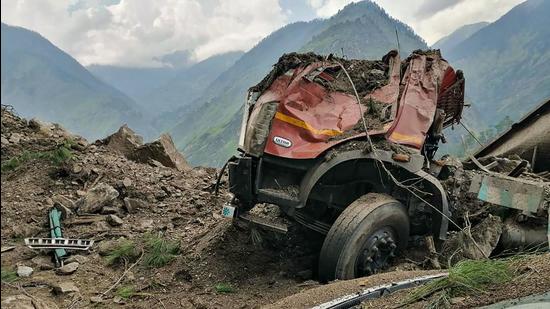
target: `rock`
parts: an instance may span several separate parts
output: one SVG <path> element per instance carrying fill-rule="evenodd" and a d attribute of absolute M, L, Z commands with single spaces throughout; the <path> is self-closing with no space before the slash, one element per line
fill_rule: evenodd
<path fill-rule="evenodd" d="M 95 230 L 98 231 L 106 231 L 110 230 L 111 227 L 110 226 L 107 222 L 103 221 L 98 221 L 93 224 Z"/>
<path fill-rule="evenodd" d="M 70 199 L 63 195 L 57 194 L 52 196 L 52 200 L 55 204 L 56 202 L 62 204 L 67 207 L 73 209 L 74 207 L 74 202 Z"/>
<path fill-rule="evenodd" d="M 90 298 L 90 302 L 93 303 L 103 303 L 104 301 L 101 296 L 93 296 L 91 297 Z"/>
<path fill-rule="evenodd" d="M 55 283 L 52 285 L 53 289 L 53 293 L 56 294 L 66 294 L 75 292 L 79 292 L 79 288 L 71 281 L 64 281 L 62 282 Z"/>
<path fill-rule="evenodd" d="M 130 178 L 126 177 L 123 179 L 123 183 L 124 187 L 129 188 L 132 184 L 132 182 Z"/>
<path fill-rule="evenodd" d="M 500 217 L 489 215 L 489 217 L 485 218 L 482 222 L 471 228 L 471 238 L 466 230 L 461 231 L 449 237 L 448 238 L 443 245 L 442 255 L 445 262 L 450 261 L 452 266 L 456 262 L 461 260 L 468 259 L 476 260 L 483 259 L 490 256 L 492 252 L 498 244 L 501 235 L 503 231 L 503 223 Z"/>
<path fill-rule="evenodd" d="M 98 253 L 103 256 L 110 254 L 113 249 L 117 244 L 118 242 L 115 240 L 109 240 L 107 241 L 103 241 L 99 242 L 98 249 Z"/>
<path fill-rule="evenodd" d="M 89 259 L 88 257 L 81 255 L 71 255 L 70 257 L 66 259 L 65 263 L 71 263 L 76 262 L 80 264 L 82 264 L 86 263 Z"/>
<path fill-rule="evenodd" d="M 40 270 L 49 270 L 54 269 L 54 264 L 51 259 L 51 258 L 43 256 L 37 256 L 31 259 L 31 263 Z"/>
<path fill-rule="evenodd" d="M 82 190 L 77 190 L 76 193 L 78 196 L 82 197 L 86 195 L 86 192 Z"/>
<path fill-rule="evenodd" d="M 57 202 L 55 202 L 54 205 L 54 207 L 62 213 L 62 218 L 65 219 L 66 219 L 72 216 L 73 214 L 72 210 L 64 205 Z"/>
<path fill-rule="evenodd" d="M 23 238 L 32 237 L 36 235 L 36 234 L 40 232 L 40 228 L 39 227 L 27 224 L 17 224 L 12 226 L 13 236 L 15 238 Z"/>
<path fill-rule="evenodd" d="M 104 206 L 102 210 L 101 211 L 102 214 L 114 214 L 118 213 L 118 208 L 110 206 Z"/>
<path fill-rule="evenodd" d="M 29 127 L 30 127 L 36 131 L 44 134 L 49 136 L 52 135 L 55 130 L 55 125 L 51 123 L 39 120 L 35 118 L 34 118 L 29 121 Z"/>
<path fill-rule="evenodd" d="M 31 297 L 23 294 L 14 295 L 8 296 L 3 299 L 1 303 L 1 308 L 4 309 L 48 309 L 59 308 L 54 304 L 49 304 L 45 302 L 41 299 L 35 296 Z"/>
<path fill-rule="evenodd" d="M 132 155 L 137 148 L 143 144 L 143 138 L 137 134 L 125 124 L 121 127 L 120 127 L 118 131 L 104 139 L 102 142 L 109 148 L 119 152 L 128 157 Z"/>
<path fill-rule="evenodd" d="M 100 183 L 94 187 L 87 192 L 86 195 L 81 198 L 76 202 L 76 206 L 81 212 L 88 213 L 94 213 L 98 212 L 105 206 L 116 198 L 118 197 L 119 193 L 111 185 Z"/>
<path fill-rule="evenodd" d="M 145 209 L 149 207 L 148 203 L 144 201 L 139 199 L 126 197 L 125 199 L 124 197 L 124 206 L 128 213 L 132 214 L 136 213 L 139 209 Z"/>
<path fill-rule="evenodd" d="M 117 216 L 113 214 L 107 216 L 107 222 L 112 226 L 119 226 L 123 225 L 124 221 L 120 218 Z"/>
<path fill-rule="evenodd" d="M 17 272 L 17 276 L 22 277 L 30 277 L 34 271 L 33 268 L 26 266 L 24 266 L 20 265 L 19 267 L 18 265 L 16 272 Z"/>
<path fill-rule="evenodd" d="M 176 148 L 170 135 L 166 134 L 162 134 L 160 138 L 150 143 L 145 144 L 137 148 L 134 154 L 130 155 L 132 159 L 139 162 L 147 163 L 153 160 L 160 162 L 164 166 L 178 169 L 178 170 L 182 171 L 190 169 L 190 167 L 181 153 Z"/>
<path fill-rule="evenodd" d="M 7 145 L 9 144 L 9 140 L 2 135 L 1 138 L 1 144 L 3 145 Z"/>
<path fill-rule="evenodd" d="M 12 133 L 9 139 L 9 140 L 11 143 L 15 143 L 15 144 L 19 143 L 22 137 L 21 134 L 17 133 Z"/>
<path fill-rule="evenodd" d="M 154 225 L 154 221 L 151 219 L 145 219 L 141 221 L 140 224 L 141 229 L 146 229 L 144 230 L 151 229 L 152 229 Z"/>
<path fill-rule="evenodd" d="M 79 267 L 79 263 L 77 262 L 70 262 L 72 263 L 68 263 L 61 267 L 56 269 L 56 274 L 61 275 L 69 275 L 74 273 Z"/>

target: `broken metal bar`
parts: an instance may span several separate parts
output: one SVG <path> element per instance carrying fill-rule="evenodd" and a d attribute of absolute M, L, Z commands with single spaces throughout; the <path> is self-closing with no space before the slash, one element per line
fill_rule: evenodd
<path fill-rule="evenodd" d="M 27 238 L 24 240 L 26 246 L 32 249 L 44 249 L 63 250 L 65 253 L 65 249 L 72 250 L 88 250 L 92 246 L 94 242 L 93 240 L 83 239 L 56 238 L 55 238 Z"/>
<path fill-rule="evenodd" d="M 385 295 L 396 291 L 421 285 L 436 279 L 447 277 L 449 273 L 439 273 L 439 274 L 423 276 L 405 280 L 393 283 L 376 286 L 353 294 L 343 296 L 317 306 L 313 307 L 315 309 L 325 309 L 348 308 L 358 305 L 363 301 L 367 299 L 375 299 Z"/>

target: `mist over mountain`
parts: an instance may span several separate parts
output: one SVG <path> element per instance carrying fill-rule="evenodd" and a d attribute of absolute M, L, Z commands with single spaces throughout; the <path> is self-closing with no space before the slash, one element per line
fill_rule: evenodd
<path fill-rule="evenodd" d="M 213 56 L 194 64 L 178 66 L 169 66 L 154 68 L 143 68 L 94 65 L 87 67 L 94 75 L 118 89 L 132 98 L 147 114 L 152 120 L 160 114 L 170 112 L 176 109 L 186 107 L 202 94 L 207 86 L 223 72 L 236 62 L 236 61 L 244 52 L 238 51 Z"/>
<path fill-rule="evenodd" d="M 89 139 L 93 139 L 101 137 L 116 130 L 121 124 L 127 123 L 141 133 L 147 136 L 150 128 L 135 102 L 126 95 L 95 77 L 74 59 L 39 34 L 23 28 L 10 26 L 2 23 L 1 28 L 1 103 L 14 106 L 18 113 L 27 117 L 37 117 L 44 120 L 58 122 L 67 128 Z"/>

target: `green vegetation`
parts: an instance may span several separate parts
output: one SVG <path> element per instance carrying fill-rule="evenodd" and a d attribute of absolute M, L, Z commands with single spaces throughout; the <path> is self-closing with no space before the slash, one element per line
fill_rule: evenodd
<path fill-rule="evenodd" d="M 146 237 L 145 255 L 143 262 L 145 266 L 150 267 L 156 268 L 165 266 L 173 260 L 180 252 L 180 245 L 178 241 L 171 241 L 166 239 L 159 236 L 152 236 L 150 235 Z"/>
<path fill-rule="evenodd" d="M 141 238 L 135 241 L 129 240 L 121 240 L 112 248 L 106 258 L 108 264 L 112 265 L 137 261 L 143 251 L 143 260 L 141 261 L 141 265 L 148 268 L 158 268 L 166 265 L 173 261 L 180 252 L 180 245 L 178 241 L 169 240 L 159 235 L 146 234 Z"/>
<path fill-rule="evenodd" d="M 445 278 L 435 280 L 425 285 L 413 290 L 403 305 L 407 305 L 421 300 L 430 298 L 429 308 L 447 308 L 449 305 L 449 300 L 453 297 L 464 295 L 471 293 L 482 293 L 489 287 L 505 283 L 513 279 L 515 275 L 511 264 L 511 260 L 465 260 L 452 267 L 449 271 L 449 276 Z"/>
<path fill-rule="evenodd" d="M 230 284 L 224 283 L 219 283 L 215 286 L 215 290 L 219 293 L 234 293 L 235 291 L 236 290 L 229 285 Z"/>
<path fill-rule="evenodd" d="M 1 163 L 1 172 L 4 173 L 15 169 L 20 166 L 26 162 L 33 160 L 46 160 L 50 162 L 55 165 L 59 165 L 68 160 L 72 157 L 71 149 L 73 145 L 73 141 L 66 141 L 65 143 L 59 146 L 53 150 L 41 152 L 36 152 L 24 151 L 21 155 L 12 158 Z"/>
<path fill-rule="evenodd" d="M 12 282 L 18 279 L 17 274 L 13 269 L 3 268 L 1 268 L 1 281 L 4 282 Z"/>
<path fill-rule="evenodd" d="M 117 289 L 116 294 L 118 296 L 124 299 L 128 299 L 136 295 L 136 291 L 134 287 L 135 286 L 127 285 L 125 286 L 123 286 Z"/>
<path fill-rule="evenodd" d="M 118 242 L 107 256 L 107 263 L 111 265 L 114 264 L 118 264 L 122 262 L 131 262 L 136 260 L 139 256 L 139 252 L 134 242 L 130 240 L 122 240 Z"/>

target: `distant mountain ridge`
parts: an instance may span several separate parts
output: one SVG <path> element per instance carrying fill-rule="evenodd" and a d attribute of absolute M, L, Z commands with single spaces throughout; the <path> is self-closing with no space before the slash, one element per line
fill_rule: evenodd
<path fill-rule="evenodd" d="M 163 113 L 168 113 L 178 108 L 187 107 L 204 92 L 205 88 L 223 72 L 236 62 L 243 52 L 229 52 L 213 56 L 192 65 L 183 67 L 176 67 L 140 68 L 94 65 L 88 67 L 94 75 L 112 85 L 121 91 L 127 94 L 153 118 Z"/>
<path fill-rule="evenodd" d="M 199 98 L 200 103 L 195 104 L 198 108 L 192 112 L 180 113 L 180 120 L 170 131 L 177 145 L 183 152 L 191 164 L 220 166 L 235 152 L 242 111 L 246 90 L 263 78 L 282 54 L 295 51 L 313 51 L 324 54 L 333 53 L 340 55 L 343 47 L 346 57 L 363 58 L 379 58 L 392 49 L 396 49 L 397 45 L 395 32 L 397 28 L 401 45 L 401 53 L 406 54 L 413 50 L 427 48 L 427 44 L 406 25 L 392 18 L 378 5 L 368 0 L 348 5 L 331 18 L 323 20 L 319 19 L 308 22 L 300 22 L 288 25 L 274 32 L 259 43 L 242 57 L 208 87 L 209 91 Z"/>
<path fill-rule="evenodd" d="M 450 34 L 442 38 L 432 45 L 431 48 L 436 49 L 440 49 L 443 54 L 450 52 L 459 44 L 483 28 L 490 24 L 489 22 L 480 22 L 472 24 L 465 25 L 457 29 Z"/>
<path fill-rule="evenodd" d="M 550 1 L 544 0 L 529 0 L 516 6 L 496 21 L 478 31 L 447 53 L 446 58 L 456 67 L 460 68 L 465 72 L 466 82 L 466 94 L 479 109 L 483 119 L 489 124 L 494 124 L 506 116 L 510 116 L 514 120 L 518 119 L 542 100 L 550 96 L 550 25 L 548 21 L 550 14 Z"/>
<path fill-rule="evenodd" d="M 123 123 L 127 123 L 138 131 L 146 136 L 150 128 L 145 120 L 138 107 L 132 99 L 114 88 L 97 79 L 74 59 L 39 34 L 23 28 L 11 26 L 1 23 L 1 96 L 2 104 L 13 105 L 18 112 L 27 117 L 38 117 L 42 119 L 61 123 L 70 130 L 87 138 L 92 139 L 102 137 L 114 131 Z"/>

